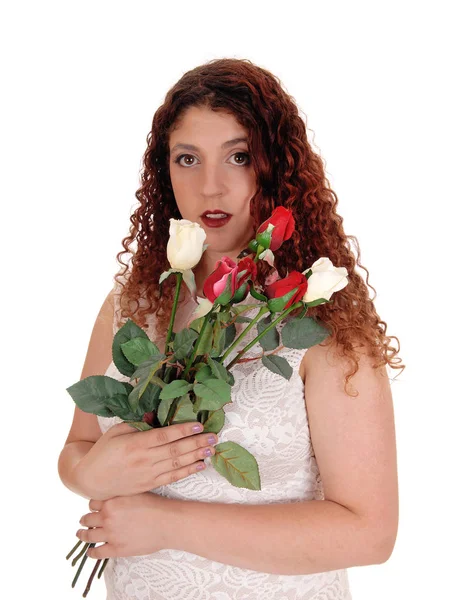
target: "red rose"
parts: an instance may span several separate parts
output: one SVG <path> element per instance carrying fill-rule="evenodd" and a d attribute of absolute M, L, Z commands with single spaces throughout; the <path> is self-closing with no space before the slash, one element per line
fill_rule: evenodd
<path fill-rule="evenodd" d="M 238 279 L 237 284 L 237 289 L 250 278 L 253 282 L 256 278 L 257 274 L 257 267 L 255 263 L 251 257 L 248 256 L 243 258 L 239 261 L 237 266 L 238 268 L 238 274 L 245 270 L 248 271 Z"/>
<path fill-rule="evenodd" d="M 221 260 L 217 261 L 215 269 L 204 282 L 203 291 L 206 298 L 213 303 L 219 295 L 224 292 L 229 283 L 229 293 L 231 294 L 226 302 L 221 303 L 226 304 L 232 297 L 236 289 L 236 282 L 238 267 L 236 263 L 230 258 L 225 256 Z"/>
<path fill-rule="evenodd" d="M 289 239 L 292 235 L 295 228 L 295 222 L 291 211 L 282 206 L 280 206 L 275 208 L 271 216 L 259 226 L 256 236 L 257 242 L 265 248 L 269 248 L 271 251 L 275 251 L 281 246 L 283 242 Z M 268 233 L 261 237 L 258 235 L 266 231 L 269 225 L 273 225 L 274 229 L 272 230 L 270 240 Z"/>
<path fill-rule="evenodd" d="M 298 288 L 291 298 L 287 301 L 285 305 L 280 301 L 279 306 L 275 305 L 276 312 L 283 310 L 302 299 L 307 290 L 307 278 L 301 273 L 293 270 L 287 277 L 280 279 L 265 287 L 265 293 L 268 298 L 271 299 L 281 298 L 290 292 Z"/>
<path fill-rule="evenodd" d="M 256 281 L 257 272 L 257 266 L 251 257 L 245 257 L 238 262 L 238 267 L 237 286 L 235 294 L 232 299 L 234 303 L 239 303 L 245 299 L 249 290 L 248 280 Z M 242 274 L 245 270 L 246 272 Z"/>
<path fill-rule="evenodd" d="M 203 289 L 204 295 L 209 301 L 214 302 L 225 290 L 228 292 L 219 299 L 219 304 L 227 304 L 233 297 L 238 290 L 244 286 L 248 279 L 255 279 L 257 274 L 257 269 L 256 265 L 251 257 L 246 257 L 242 259 L 237 263 L 228 257 L 223 257 L 221 260 L 217 261 L 215 269 L 204 282 Z M 246 271 L 239 279 L 238 275 L 244 271 Z M 242 291 L 246 293 L 246 289 Z"/>

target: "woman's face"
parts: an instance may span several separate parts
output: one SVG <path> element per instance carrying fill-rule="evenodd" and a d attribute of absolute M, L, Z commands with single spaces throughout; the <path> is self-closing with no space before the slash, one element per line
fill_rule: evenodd
<path fill-rule="evenodd" d="M 204 108 L 190 107 L 184 114 L 176 128 L 171 132 L 169 140 L 170 160 L 169 164 L 171 181 L 176 202 L 182 218 L 199 223 L 207 233 L 205 243 L 209 245 L 209 249 L 221 255 L 242 251 L 253 236 L 253 226 L 250 214 L 250 199 L 256 191 L 256 178 L 249 154 L 247 142 L 237 138 L 246 138 L 247 132 L 230 113 L 216 112 Z M 230 215 L 229 219 L 210 218 L 205 216 L 207 211 Z"/>

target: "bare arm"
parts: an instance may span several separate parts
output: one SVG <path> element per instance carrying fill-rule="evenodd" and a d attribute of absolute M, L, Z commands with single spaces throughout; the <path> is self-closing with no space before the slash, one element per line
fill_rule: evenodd
<path fill-rule="evenodd" d="M 85 488 L 84 483 L 75 476 L 75 467 L 93 446 L 102 434 L 98 424 L 96 415 L 83 412 L 75 405 L 72 424 L 58 461 L 58 470 L 62 483 L 72 491 L 86 498 L 90 498 L 89 492 Z M 93 328 L 80 380 L 92 375 L 99 375 L 105 373 L 111 361 L 111 351 L 113 339 L 113 319 L 114 315 L 113 290 L 111 290 L 101 307 Z"/>
<path fill-rule="evenodd" d="M 205 450 L 215 454 L 213 447 L 216 441 L 210 443 L 208 434 L 193 432 L 194 423 L 170 425 L 165 429 L 154 429 L 142 432 L 136 430 L 126 423 L 117 423 L 102 435 L 96 416 L 82 411 L 75 406 L 73 422 L 65 444 L 59 456 L 58 467 L 61 480 L 71 491 L 89 499 L 105 500 L 112 497 L 139 494 L 195 474 L 199 467 L 204 466 Z M 105 373 L 111 361 L 113 337 L 113 307 L 112 290 L 102 306 L 93 329 L 81 378 Z"/>
<path fill-rule="evenodd" d="M 392 398 L 386 369 L 373 370 L 369 357 L 361 356 L 358 372 L 351 381 L 360 394 L 357 398 L 350 397 L 343 390 L 345 370 L 337 358 L 331 365 L 326 357 L 328 348 L 315 346 L 306 353 L 311 353 L 306 364 L 305 392 L 311 436 L 324 487 L 325 499 L 287 504 L 247 505 L 171 500 L 164 504 L 165 518 L 170 524 L 170 536 L 167 547 L 183 550 L 223 563 L 264 572 L 287 574 L 307 574 L 385 562 L 393 552 L 398 526 L 398 492 Z"/>

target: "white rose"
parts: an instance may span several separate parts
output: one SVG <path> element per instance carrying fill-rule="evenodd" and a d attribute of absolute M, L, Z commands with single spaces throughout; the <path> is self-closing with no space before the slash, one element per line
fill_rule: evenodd
<path fill-rule="evenodd" d="M 172 269 L 182 271 L 191 269 L 198 264 L 205 249 L 204 244 L 206 234 L 203 228 L 198 224 L 185 219 L 178 220 L 174 219 L 170 219 L 169 238 L 167 245 L 167 257 Z"/>
<path fill-rule="evenodd" d="M 303 273 L 304 275 L 311 269 L 312 273 L 308 279 L 308 288 L 303 298 L 304 303 L 310 303 L 321 298 L 329 301 L 332 294 L 344 288 L 348 283 L 347 275 L 349 274 L 345 267 L 334 267 L 329 258 L 323 257 L 315 262 L 310 269 L 306 269 Z"/>

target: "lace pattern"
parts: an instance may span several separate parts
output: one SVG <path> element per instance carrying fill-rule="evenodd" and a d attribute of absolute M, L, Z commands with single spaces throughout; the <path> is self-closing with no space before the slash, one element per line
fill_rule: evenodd
<path fill-rule="evenodd" d="M 252 453 L 258 462 L 262 489 L 258 491 L 234 487 L 213 468 L 210 459 L 205 459 L 208 468 L 177 482 L 156 488 L 152 492 L 171 498 L 209 502 L 225 502 L 247 504 L 288 503 L 309 500 L 323 500 L 323 488 L 310 438 L 304 394 L 304 386 L 298 371 L 302 359 L 306 351 L 282 348 L 277 354 L 287 359 L 294 371 L 289 381 L 264 367 L 259 360 L 236 364 L 232 369 L 235 381 L 232 391 L 232 403 L 225 405 L 225 424 L 218 436 L 218 442 L 234 441 Z M 346 569 L 309 575 L 284 575 L 265 573 L 224 564 L 187 552 L 169 549 L 164 549 L 150 555 L 110 559 L 104 573 L 108 593 L 107 600 L 243 600 L 307 600 L 351 600 Z M 226 365 L 257 333 L 255 327 L 225 361 Z M 102 433 L 121 420 L 116 418 L 97 417 Z M 121 376 L 112 362 L 105 374 L 121 381 L 129 381 L 128 377 Z M 244 356 L 248 358 L 262 355 L 262 347 L 257 342 Z M 258 311 L 254 309 L 246 315 L 252 318 Z M 238 334 L 246 324 L 236 324 Z M 154 340 L 150 326 L 146 332 Z"/>

